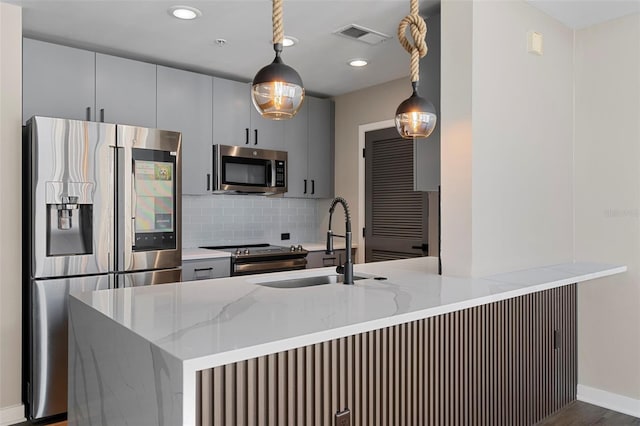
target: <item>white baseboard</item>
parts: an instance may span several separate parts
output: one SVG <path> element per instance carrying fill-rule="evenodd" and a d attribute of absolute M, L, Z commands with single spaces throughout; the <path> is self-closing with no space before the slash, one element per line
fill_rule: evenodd
<path fill-rule="evenodd" d="M 0 407 L 0 426 L 8 426 L 27 421 L 24 416 L 25 412 L 25 406 L 21 404 L 7 407 Z"/>
<path fill-rule="evenodd" d="M 632 416 L 640 418 L 640 400 L 635 399 L 590 387 L 578 384 L 577 389 L 577 398 L 578 400 Z"/>

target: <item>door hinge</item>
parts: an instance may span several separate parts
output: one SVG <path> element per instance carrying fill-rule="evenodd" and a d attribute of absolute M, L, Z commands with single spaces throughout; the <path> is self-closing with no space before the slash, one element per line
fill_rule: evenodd
<path fill-rule="evenodd" d="M 363 148 L 362 153 L 362 157 L 365 158 L 366 158 L 366 150 L 367 149 Z"/>
<path fill-rule="evenodd" d="M 364 226 L 362 229 L 362 237 L 364 238 L 366 234 L 366 229 Z"/>

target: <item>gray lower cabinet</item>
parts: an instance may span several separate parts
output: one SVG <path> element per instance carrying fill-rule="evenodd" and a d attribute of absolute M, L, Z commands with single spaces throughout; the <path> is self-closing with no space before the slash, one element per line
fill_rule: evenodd
<path fill-rule="evenodd" d="M 230 270 L 231 262 L 230 258 L 218 258 L 216 259 L 190 260 L 183 261 L 182 266 L 182 281 L 192 281 L 226 277 L 230 277 Z"/>
<path fill-rule="evenodd" d="M 213 77 L 192 72 L 161 66 L 157 66 L 157 127 L 182 132 L 182 158 L 183 164 L 182 193 L 186 195 L 198 195 L 210 193 L 212 187 L 212 140 L 213 134 L 211 118 L 213 105 L 212 96 Z"/>
<path fill-rule="evenodd" d="M 310 252 L 307 256 L 307 269 L 318 268 L 343 265 L 345 261 L 346 255 L 346 249 L 340 250 L 335 250 L 333 254 L 329 255 L 322 251 L 314 251 Z M 355 259 L 356 250 L 355 247 L 352 251 L 352 259 Z"/>
<path fill-rule="evenodd" d="M 283 134 L 283 121 L 269 120 L 262 118 L 254 107 L 251 100 L 251 84 L 213 77 L 213 143 L 237 146 L 249 146 L 264 149 L 275 149 L 280 150 L 284 149 Z"/>
<path fill-rule="evenodd" d="M 124 124 L 154 128 L 156 127 L 156 65 L 113 56 L 96 53 L 96 121 Z"/>
<path fill-rule="evenodd" d="M 23 38 L 23 124 L 32 116 L 37 115 L 80 120 L 93 120 L 95 103 L 95 54 L 89 51 Z"/>
<path fill-rule="evenodd" d="M 284 197 L 299 198 L 332 198 L 334 193 L 334 149 L 333 104 L 332 100 L 310 97 L 306 97 L 302 108 L 294 118 L 284 123 L 284 138 L 288 155 L 288 190 Z"/>

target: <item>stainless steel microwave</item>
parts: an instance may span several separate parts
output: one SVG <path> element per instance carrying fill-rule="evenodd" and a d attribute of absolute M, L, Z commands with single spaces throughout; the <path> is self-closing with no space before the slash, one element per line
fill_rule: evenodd
<path fill-rule="evenodd" d="M 260 194 L 264 195 L 281 194 L 287 192 L 287 152 L 225 145 L 214 145 L 214 160 L 213 168 L 215 179 L 213 192 L 219 193 L 246 194 Z"/>

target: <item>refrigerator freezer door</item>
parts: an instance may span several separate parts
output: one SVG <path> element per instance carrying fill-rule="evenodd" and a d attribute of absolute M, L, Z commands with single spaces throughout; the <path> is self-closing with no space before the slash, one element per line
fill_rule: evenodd
<path fill-rule="evenodd" d="M 180 267 L 175 269 L 159 270 L 154 271 L 127 273 L 117 274 L 117 282 L 118 288 L 136 287 L 140 286 L 160 284 L 173 283 L 181 281 L 181 271 Z"/>
<path fill-rule="evenodd" d="M 117 125 L 118 165 L 117 199 L 118 207 L 118 228 L 117 232 L 118 250 L 117 271 L 123 272 L 173 268 L 181 266 L 181 138 L 181 133 L 121 125 Z"/>
<path fill-rule="evenodd" d="M 28 372 L 31 394 L 29 398 L 29 417 L 35 419 L 39 419 L 67 412 L 67 369 L 68 295 L 74 292 L 109 289 L 110 275 L 93 276 L 46 280 L 31 280 L 31 313 L 32 331 L 30 342 L 31 347 Z"/>
<path fill-rule="evenodd" d="M 38 278 L 86 275 L 111 272 L 114 265 L 114 217 L 115 125 L 44 117 L 33 117 L 28 121 L 25 147 L 28 151 L 29 173 L 27 178 L 29 195 L 26 206 L 30 232 L 28 243 L 31 247 L 30 278 Z"/>

